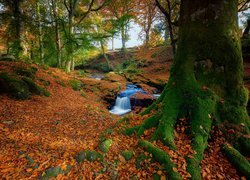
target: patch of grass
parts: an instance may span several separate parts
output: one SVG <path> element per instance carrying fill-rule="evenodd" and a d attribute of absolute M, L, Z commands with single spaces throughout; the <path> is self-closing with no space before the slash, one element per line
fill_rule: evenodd
<path fill-rule="evenodd" d="M 57 80 L 56 82 L 63 87 L 66 87 L 66 83 L 65 85 L 64 81 L 60 80 Z"/>
<path fill-rule="evenodd" d="M 72 88 L 72 89 L 76 91 L 80 91 L 83 85 L 81 81 L 77 80 L 71 80 L 70 79 L 69 84 Z"/>
<path fill-rule="evenodd" d="M 104 63 L 100 63 L 92 65 L 91 66 L 90 68 L 95 69 L 102 72 L 106 73 L 112 70 L 112 69 L 109 68 L 106 62 L 102 62 Z"/>
<path fill-rule="evenodd" d="M 78 76 L 83 77 L 87 76 L 86 75 L 85 71 L 83 70 L 78 70 L 77 72 Z"/>
<path fill-rule="evenodd" d="M 138 61 L 131 59 L 124 61 L 123 63 L 119 65 L 115 68 L 115 72 L 117 72 L 119 74 L 125 74 L 123 73 L 134 74 L 132 75 L 136 74 L 140 74 L 142 71 L 138 69 L 141 65 L 142 64 Z"/>
<path fill-rule="evenodd" d="M 44 86 L 49 86 L 51 84 L 50 81 L 47 81 L 41 78 L 37 79 L 42 83 L 43 83 Z"/>
<path fill-rule="evenodd" d="M 85 93 L 81 88 L 80 92 L 82 97 L 86 98 L 86 94 Z"/>
<path fill-rule="evenodd" d="M 52 76 L 56 79 L 60 78 L 58 77 L 60 76 L 54 75 Z"/>

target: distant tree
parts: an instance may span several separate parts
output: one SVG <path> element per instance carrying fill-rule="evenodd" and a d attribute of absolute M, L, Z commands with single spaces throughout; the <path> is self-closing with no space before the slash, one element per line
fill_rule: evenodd
<path fill-rule="evenodd" d="M 57 53 L 56 51 L 57 61 L 57 67 L 62 67 L 62 45 L 61 41 L 60 26 L 60 19 L 58 7 L 58 2 L 55 0 L 51 0 L 52 10 L 54 24 L 55 32 L 55 37 L 56 49 Z"/>
<path fill-rule="evenodd" d="M 98 11 L 105 6 L 105 4 L 109 1 L 107 0 L 103 0 L 100 5 L 95 5 L 98 4 L 96 0 L 92 0 L 89 2 L 83 2 L 80 4 L 79 0 L 64 0 L 64 5 L 67 11 L 67 26 L 68 28 L 66 32 L 67 32 L 67 48 L 68 58 L 66 61 L 66 71 L 69 72 L 72 70 L 74 70 L 75 62 L 74 64 L 73 54 L 74 50 L 73 46 L 75 42 L 74 33 L 74 26 L 79 23 L 80 23 L 87 17 L 89 13 Z M 80 5 L 87 11 L 81 12 L 80 10 L 80 13 L 76 11 L 78 6 L 80 6 Z M 77 21 L 75 21 L 75 18 L 77 14 Z"/>
<path fill-rule="evenodd" d="M 135 15 L 135 3 L 137 3 L 133 0 L 111 0 L 111 2 L 108 7 L 108 11 L 115 17 L 117 25 L 120 27 L 120 30 L 122 42 L 122 49 L 125 50 L 126 48 L 126 42 L 127 42 L 129 37 L 128 33 L 129 27 L 131 21 Z"/>
<path fill-rule="evenodd" d="M 175 37 L 174 29 L 173 25 L 174 26 L 178 25 L 178 19 L 180 0 L 175 1 L 173 0 L 155 0 L 155 2 L 157 6 L 164 15 L 165 16 L 166 24 L 167 27 L 165 31 L 166 31 L 166 33 L 168 28 L 169 36 L 170 38 L 173 51 L 174 55 L 176 52 L 176 41 L 177 41 Z"/>
<path fill-rule="evenodd" d="M 1 16 L 3 16 L 8 19 L 9 23 L 8 24 L 8 30 L 6 30 L 8 37 L 8 52 L 9 54 L 13 54 L 16 58 L 21 58 L 23 53 L 22 41 L 21 37 L 22 33 L 22 19 L 21 6 L 22 0 L 11 0 L 5 1 L 7 0 L 1 0 L 0 2 L 3 6 L 1 12 L 2 10 Z M 6 21 L 5 21 L 6 23 L 8 22 Z"/>
<path fill-rule="evenodd" d="M 149 45 L 150 35 L 151 30 L 154 22 L 157 20 L 157 16 L 158 10 L 154 1 L 150 0 L 143 0 L 138 3 L 138 7 L 137 8 L 139 12 L 137 18 L 136 22 L 142 27 L 142 33 L 143 33 L 145 37 L 144 38 L 144 45 L 147 46 Z"/>

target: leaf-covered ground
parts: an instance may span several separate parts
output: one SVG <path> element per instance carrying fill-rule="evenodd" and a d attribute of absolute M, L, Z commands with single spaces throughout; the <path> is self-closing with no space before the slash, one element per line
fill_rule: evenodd
<path fill-rule="evenodd" d="M 75 73 L 68 75 L 60 70 L 21 63 L 11 62 L 0 62 L 0 72 L 11 72 L 18 66 L 26 67 L 33 66 L 38 68 L 36 75 L 35 82 L 45 88 L 51 93 L 50 97 L 32 95 L 30 99 L 22 101 L 15 100 L 4 94 L 0 95 L 0 179 L 37 179 L 42 177 L 45 179 L 52 177 L 58 179 L 150 179 L 155 178 L 166 179 L 167 173 L 158 163 L 153 160 L 152 155 L 145 152 L 137 146 L 138 140 L 135 135 L 127 136 L 121 133 L 125 128 L 140 124 L 147 116 L 130 115 L 124 121 L 119 123 L 119 118 L 109 113 L 107 109 L 108 104 L 104 99 L 103 93 L 107 97 L 115 96 L 117 92 L 124 88 L 127 81 L 122 77 L 114 74 L 109 74 L 105 80 L 100 81 L 86 77 L 82 77 Z M 244 177 L 239 176 L 236 171 L 224 156 L 221 151 L 220 146 L 224 141 L 221 132 L 214 126 L 208 149 L 205 153 L 205 157 L 201 164 L 202 168 L 202 177 L 205 179 L 244 179 Z M 178 150 L 174 152 L 170 150 L 160 142 L 152 142 L 171 156 L 172 162 L 176 163 L 178 168 L 174 169 L 181 174 L 184 179 L 188 179 L 191 175 L 186 172 L 186 167 L 185 156 L 191 156 L 195 153 L 190 146 L 190 138 L 183 133 L 187 127 L 188 119 L 181 119 L 179 124 L 176 127 L 175 133 Z M 112 140 L 109 151 L 104 152 L 100 145 L 107 139 Z M 142 139 L 148 139 L 153 129 L 144 132 Z M 96 157 L 93 152 L 101 153 L 101 156 Z M 80 82 L 79 89 L 76 82 Z M 72 90 L 75 86 L 76 90 Z"/>

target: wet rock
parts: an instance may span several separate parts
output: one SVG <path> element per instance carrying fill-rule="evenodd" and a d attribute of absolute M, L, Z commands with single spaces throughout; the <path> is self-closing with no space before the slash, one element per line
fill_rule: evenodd
<path fill-rule="evenodd" d="M 151 95 L 147 94 L 136 93 L 136 94 L 130 97 L 131 104 L 132 108 L 139 107 L 147 107 L 153 103 L 156 98 L 157 97 L 155 97 Z"/>

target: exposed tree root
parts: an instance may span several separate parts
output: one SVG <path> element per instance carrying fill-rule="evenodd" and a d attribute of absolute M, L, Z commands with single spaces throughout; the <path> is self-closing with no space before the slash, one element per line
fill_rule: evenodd
<path fill-rule="evenodd" d="M 158 161 L 158 162 L 162 164 L 168 173 L 168 178 L 170 179 L 177 180 L 182 179 L 180 175 L 177 171 L 177 166 L 170 160 L 170 156 L 165 152 L 162 150 L 158 148 L 149 142 L 147 141 L 139 141 L 139 146 L 140 146 L 148 152 L 152 154 L 154 159 Z"/>
<path fill-rule="evenodd" d="M 202 161 L 204 152 L 207 147 L 207 141 L 209 137 L 213 119 L 217 118 L 218 114 L 218 103 L 220 98 L 207 88 L 191 85 L 182 86 L 178 88 L 174 83 L 169 83 L 161 96 L 158 100 L 141 114 L 144 115 L 154 112 L 154 115 L 145 120 L 141 125 L 130 128 L 125 131 L 128 135 L 136 133 L 139 137 L 143 135 L 145 130 L 156 127 L 155 131 L 151 136 L 151 140 L 160 140 L 172 150 L 176 150 L 174 131 L 177 120 L 184 117 L 190 119 L 190 128 L 189 132 L 192 138 L 192 142 L 191 144 L 194 154 L 185 158 L 187 163 L 187 171 L 191 174 L 191 178 L 196 180 L 201 179 L 201 173 L 200 162 Z M 170 160 L 169 156 L 165 152 L 146 141 L 140 141 L 138 144 L 152 154 L 156 160 L 163 164 L 167 171 L 170 179 L 177 179 L 181 177 L 177 172 L 173 171 L 174 164 Z M 243 139 L 240 145 L 245 149 L 249 149 L 249 143 Z M 247 177 L 249 175 L 244 171 L 244 173 Z"/>
<path fill-rule="evenodd" d="M 230 145 L 226 143 L 223 147 L 223 150 L 225 154 L 228 158 L 231 163 L 235 166 L 238 171 L 248 179 L 250 178 L 250 164 L 246 158 L 242 155 L 241 154 L 240 152 L 235 149 Z"/>

